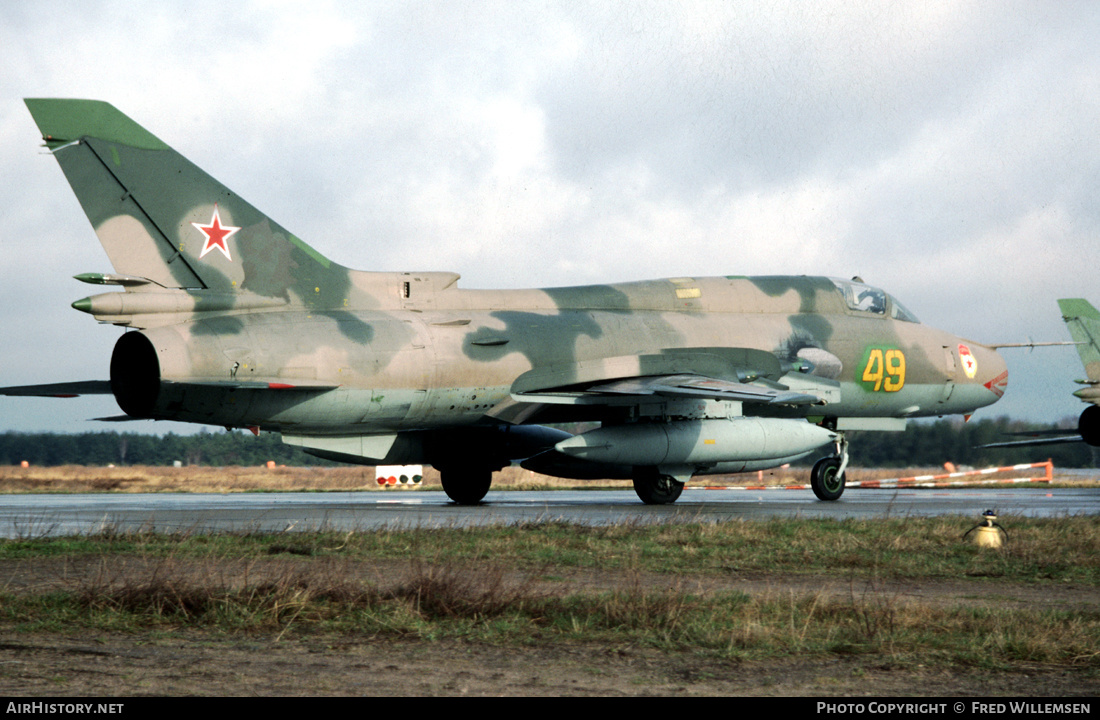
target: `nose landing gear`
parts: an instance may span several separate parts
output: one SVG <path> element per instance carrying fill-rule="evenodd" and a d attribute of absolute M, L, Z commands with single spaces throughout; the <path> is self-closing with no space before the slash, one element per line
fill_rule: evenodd
<path fill-rule="evenodd" d="M 811 472 L 811 487 L 817 498 L 823 501 L 834 501 L 840 498 L 844 491 L 846 479 L 845 474 L 849 459 L 847 439 L 840 435 L 836 442 L 837 453 L 833 456 L 825 457 L 817 461 Z"/>

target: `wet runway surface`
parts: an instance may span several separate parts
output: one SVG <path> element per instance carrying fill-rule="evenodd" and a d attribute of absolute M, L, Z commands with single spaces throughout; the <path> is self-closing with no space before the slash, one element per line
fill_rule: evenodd
<path fill-rule="evenodd" d="M 1021 488 L 978 488 L 874 490 L 849 489 L 838 502 L 819 502 L 809 490 L 713 490 L 688 487 L 678 502 L 668 506 L 644 506 L 630 490 L 556 491 L 490 491 L 483 505 L 465 508 L 451 503 L 441 491 L 399 490 L 380 492 L 185 494 L 0 495 L 0 538 L 27 538 L 117 531 L 122 532 L 148 531 L 170 533 L 336 531 L 362 531 L 385 528 L 424 528 L 519 524 L 557 521 L 590 525 L 621 523 L 712 522 L 790 517 L 811 517 L 831 519 L 955 515 L 977 518 L 985 509 L 994 509 L 1002 516 L 1055 517 L 1073 515 L 1100 515 L 1100 489 L 1053 489 L 1040 486 Z"/>

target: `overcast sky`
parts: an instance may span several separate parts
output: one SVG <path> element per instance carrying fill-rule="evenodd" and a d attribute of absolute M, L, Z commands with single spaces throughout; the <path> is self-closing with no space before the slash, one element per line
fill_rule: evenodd
<path fill-rule="evenodd" d="M 466 288 L 540 287 L 678 276 L 785 274 L 858 275 L 898 296 L 923 322 L 982 342 L 1068 339 L 1055 300 L 1083 296 L 1100 306 L 1096 277 L 1100 247 L 1100 5 L 1094 2 L 708 2 L 237 2 L 3 2 L 0 11 L 0 385 L 105 378 L 118 328 L 98 325 L 68 304 L 97 290 L 71 279 L 76 273 L 112 270 L 55 161 L 44 153 L 23 97 L 85 97 L 110 102 L 324 254 L 357 270 L 455 270 Z M 1083 375 L 1073 347 L 1004 351 L 1011 371 L 1007 396 L 977 416 L 1055 420 L 1080 413 L 1072 381 Z M 83 419 L 119 413 L 112 400 L 20 400 L 0 398 L 0 431 L 105 429 Z M 187 426 L 133 422 L 115 429 L 178 431 Z"/>

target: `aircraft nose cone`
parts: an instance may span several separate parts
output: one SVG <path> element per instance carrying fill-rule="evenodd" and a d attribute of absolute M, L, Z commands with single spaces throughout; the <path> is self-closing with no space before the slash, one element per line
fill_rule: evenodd
<path fill-rule="evenodd" d="M 981 387 L 984 401 L 982 405 L 987 405 L 997 401 L 1004 395 L 1007 385 L 1008 375 L 1007 366 L 1004 359 L 995 349 L 982 346 L 972 346 L 973 359 L 976 365 L 975 383 Z"/>
<path fill-rule="evenodd" d="M 960 339 L 958 346 L 958 355 L 960 366 L 957 372 L 955 389 L 949 403 L 954 413 L 969 414 L 978 409 L 995 403 L 1003 396 L 1007 385 L 1008 372 L 1005 361 L 995 349 L 983 345 Z"/>
<path fill-rule="evenodd" d="M 1004 359 L 992 348 L 963 340 L 958 345 L 958 355 L 960 366 L 956 371 L 954 388 L 949 400 L 940 405 L 949 414 L 961 414 L 968 415 L 980 408 L 994 404 L 1003 396 L 1007 383 L 1008 372 Z"/>

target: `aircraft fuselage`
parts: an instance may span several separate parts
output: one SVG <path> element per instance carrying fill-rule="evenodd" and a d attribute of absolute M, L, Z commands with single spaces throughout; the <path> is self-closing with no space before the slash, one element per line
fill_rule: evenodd
<path fill-rule="evenodd" d="M 824 278 L 718 278 L 647 281 L 613 285 L 537 290 L 490 291 L 457 289 L 423 290 L 419 297 L 399 283 L 388 308 L 229 312 L 141 330 L 155 351 L 158 379 L 167 382 L 144 408 L 123 408 L 132 414 L 232 426 L 255 426 L 273 430 L 316 433 L 383 432 L 478 423 L 507 407 L 516 379 L 537 367 L 563 367 L 675 348 L 752 348 L 774 354 L 785 366 L 816 365 L 810 372 L 782 372 L 793 379 L 805 375 L 839 383 L 827 405 L 780 412 L 837 417 L 910 417 L 964 413 L 994 402 L 1003 390 L 1005 364 L 994 351 L 914 321 L 895 318 L 890 304 L 875 312 L 850 308 L 833 282 Z M 228 380 L 240 381 L 238 387 L 216 386 Z"/>

